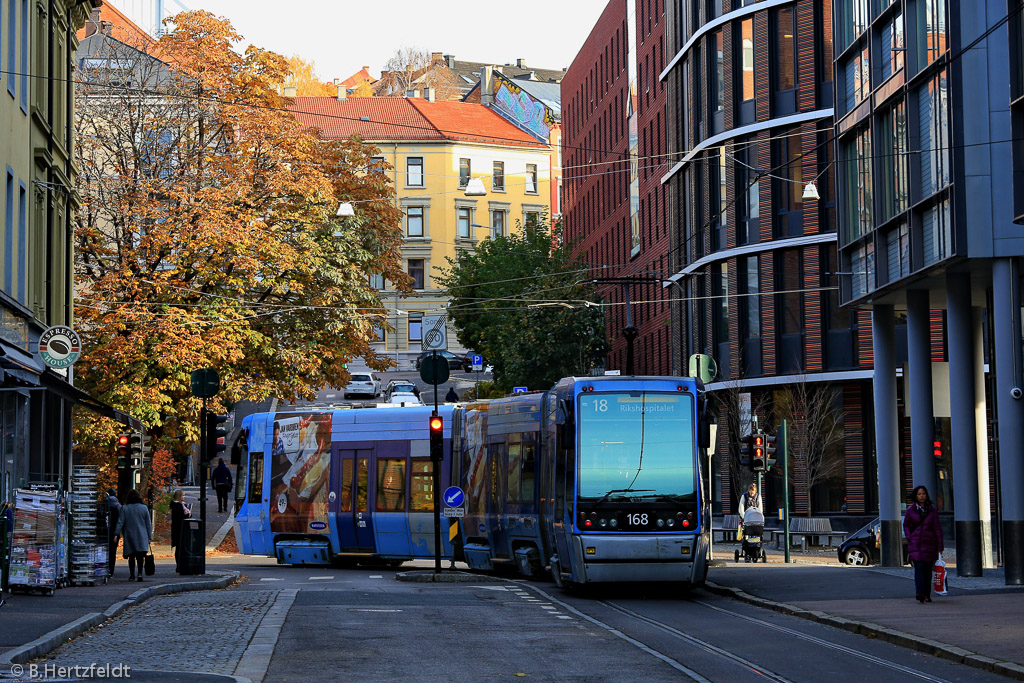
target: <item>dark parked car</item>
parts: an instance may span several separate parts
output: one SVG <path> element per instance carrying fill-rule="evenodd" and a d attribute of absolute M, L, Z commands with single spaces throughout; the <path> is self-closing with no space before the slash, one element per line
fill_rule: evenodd
<path fill-rule="evenodd" d="M 467 352 L 462 360 L 462 369 L 466 372 L 471 372 L 473 368 L 472 357 L 477 354 L 473 352 Z"/>
<path fill-rule="evenodd" d="M 438 354 L 446 358 L 450 369 L 462 369 L 462 358 L 449 351 L 437 351 Z M 418 371 L 421 367 L 423 359 L 436 352 L 430 351 L 421 353 L 417 358 L 415 366 Z"/>
<path fill-rule="evenodd" d="M 862 566 L 870 564 L 877 564 L 881 561 L 879 544 L 880 534 L 880 519 L 876 518 L 871 522 L 848 536 L 838 549 L 838 558 L 841 563 L 853 566 Z M 901 534 L 903 561 L 905 565 L 908 561 L 908 550 L 907 539 Z"/>

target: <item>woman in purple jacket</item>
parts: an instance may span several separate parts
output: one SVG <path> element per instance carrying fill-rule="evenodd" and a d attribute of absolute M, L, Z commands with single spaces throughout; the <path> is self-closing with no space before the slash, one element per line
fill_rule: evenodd
<path fill-rule="evenodd" d="M 932 602 L 930 595 L 934 565 L 944 548 L 942 533 L 937 510 L 930 499 L 926 486 L 917 486 L 914 490 L 911 502 L 907 509 L 903 524 L 904 533 L 908 540 L 909 557 L 914 566 L 916 598 L 919 602 Z"/>

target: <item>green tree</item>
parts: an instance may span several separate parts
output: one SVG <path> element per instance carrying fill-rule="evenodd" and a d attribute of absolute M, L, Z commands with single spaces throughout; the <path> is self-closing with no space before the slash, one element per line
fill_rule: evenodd
<path fill-rule="evenodd" d="M 454 260 L 450 258 L 438 281 L 451 299 L 448 312 L 461 344 L 482 353 L 493 366 L 495 384 L 507 391 L 518 384 L 533 389 L 549 388 L 561 377 L 586 373 L 603 358 L 606 348 L 604 316 L 593 288 L 583 282 L 589 270 L 583 261 L 573 257 L 560 238 L 560 228 L 556 227 L 554 236 L 542 221 L 529 223 L 516 234 L 483 241 L 475 251 L 460 251 Z"/>

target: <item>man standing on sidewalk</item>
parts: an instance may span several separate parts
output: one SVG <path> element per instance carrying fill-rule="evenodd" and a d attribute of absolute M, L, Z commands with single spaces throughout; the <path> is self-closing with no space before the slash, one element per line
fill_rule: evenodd
<path fill-rule="evenodd" d="M 106 505 L 108 538 L 108 575 L 113 578 L 116 559 L 116 554 L 119 541 L 119 537 L 116 533 L 117 524 L 120 518 L 122 506 L 116 496 L 116 490 L 112 488 L 107 491 Z"/>
<path fill-rule="evenodd" d="M 212 473 L 211 477 L 214 488 L 217 494 L 218 504 L 218 512 L 228 512 L 228 494 L 232 487 L 232 477 L 229 469 L 221 457 L 219 463 Z"/>

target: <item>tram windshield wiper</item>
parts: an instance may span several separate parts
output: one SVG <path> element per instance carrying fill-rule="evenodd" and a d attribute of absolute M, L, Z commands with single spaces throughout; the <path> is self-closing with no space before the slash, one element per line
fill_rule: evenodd
<path fill-rule="evenodd" d="M 593 504 L 597 505 L 602 503 L 609 499 L 613 494 L 628 493 L 653 492 L 653 489 L 638 489 L 627 488 L 623 489 L 614 489 L 609 491 Z"/>

